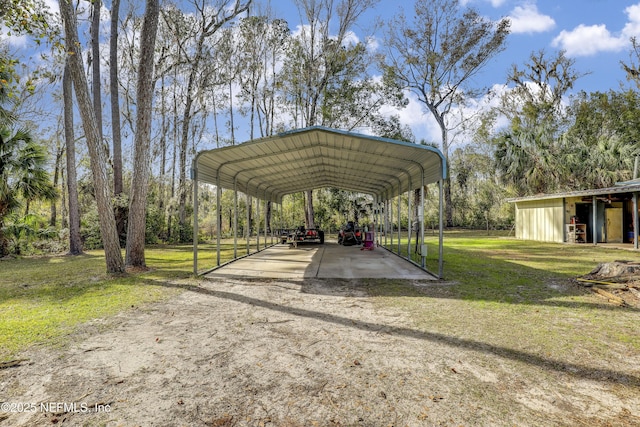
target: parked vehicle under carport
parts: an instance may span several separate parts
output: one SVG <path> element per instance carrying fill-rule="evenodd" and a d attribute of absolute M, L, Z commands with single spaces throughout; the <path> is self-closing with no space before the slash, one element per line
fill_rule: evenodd
<path fill-rule="evenodd" d="M 297 247 L 298 244 L 303 243 L 315 243 L 324 244 L 324 231 L 314 228 L 305 228 L 304 226 L 300 226 L 294 230 L 289 231 L 286 236 L 286 241 L 284 238 L 284 234 L 282 234 L 281 239 L 282 243 L 289 243 L 290 247 Z"/>
<path fill-rule="evenodd" d="M 345 246 L 358 245 L 362 244 L 362 232 L 358 224 L 353 221 L 348 221 L 340 230 L 338 236 L 338 244 Z"/>

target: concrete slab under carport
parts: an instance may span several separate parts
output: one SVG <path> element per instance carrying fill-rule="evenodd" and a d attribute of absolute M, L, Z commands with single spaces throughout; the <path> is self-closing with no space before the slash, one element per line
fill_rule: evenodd
<path fill-rule="evenodd" d="M 374 278 L 423 280 L 437 280 L 435 277 L 408 261 L 382 248 L 376 248 L 372 250 L 361 250 L 359 246 L 342 246 L 330 241 L 321 245 L 310 243 L 291 247 L 287 244 L 278 244 L 246 257 L 231 262 L 208 273 L 204 277 L 213 278 L 288 278 L 292 279 L 315 278 L 338 278 L 351 279 Z"/>

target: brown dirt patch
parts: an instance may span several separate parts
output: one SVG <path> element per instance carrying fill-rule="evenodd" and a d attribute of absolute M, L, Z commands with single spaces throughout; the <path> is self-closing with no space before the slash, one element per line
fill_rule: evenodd
<path fill-rule="evenodd" d="M 112 318 L 91 322 L 74 335 L 65 349 L 38 348 L 23 355 L 30 363 L 0 370 L 0 401 L 14 405 L 11 411 L 0 412 L 0 426 L 294 426 L 500 426 L 505 425 L 558 426 L 640 426 L 640 380 L 632 373 L 621 373 L 612 367 L 584 370 L 578 365 L 555 366 L 552 361 L 520 351 L 494 347 L 469 339 L 417 329 L 407 314 L 397 308 L 384 306 L 357 281 L 326 280 L 285 281 L 200 280 L 173 284 L 186 290 L 168 301 L 130 310 Z M 35 410 L 18 410 L 17 405 L 35 405 Z"/>

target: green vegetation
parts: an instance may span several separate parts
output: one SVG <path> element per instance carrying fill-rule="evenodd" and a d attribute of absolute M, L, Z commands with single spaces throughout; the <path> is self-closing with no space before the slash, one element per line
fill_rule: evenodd
<path fill-rule="evenodd" d="M 104 255 L 102 251 L 92 251 L 80 256 L 62 256 L 3 259 L 0 263 L 0 361 L 12 358 L 18 352 L 33 344 L 62 344 L 66 335 L 73 332 L 76 327 L 85 322 L 110 316 L 127 309 L 174 295 L 179 289 L 170 285 L 171 280 L 188 278 L 192 272 L 192 246 L 155 246 L 148 249 L 146 259 L 150 270 L 145 272 L 134 272 L 119 276 L 107 275 L 104 268 Z M 199 260 L 206 266 L 213 266 L 215 253 L 209 245 L 202 245 Z M 232 247 L 224 246 L 221 255 L 224 260 L 232 257 Z"/>
<path fill-rule="evenodd" d="M 509 237 L 487 236 L 485 232 L 450 232 L 445 235 L 445 281 L 424 287 L 415 287 L 403 282 L 393 281 L 371 284 L 370 291 L 380 299 L 380 304 L 392 305 L 410 313 L 418 328 L 431 332 L 491 346 L 496 349 L 513 349 L 532 355 L 581 364 L 584 357 L 607 360 L 612 347 L 637 354 L 640 349 L 640 335 L 636 334 L 640 310 L 636 307 L 617 307 L 569 279 L 587 274 L 600 263 L 623 259 L 638 260 L 637 252 L 590 245 L 568 245 L 515 240 Z M 428 266 L 431 271 L 437 271 L 437 240 L 430 236 Z"/>
<path fill-rule="evenodd" d="M 584 357 L 607 360 L 612 350 L 633 353 L 640 351 L 640 336 L 636 333 L 640 309 L 615 307 L 589 291 L 572 283 L 570 278 L 589 273 L 599 262 L 638 258 L 635 252 L 583 245 L 566 245 L 519 241 L 506 236 L 489 236 L 479 232 L 451 232 L 445 235 L 445 281 L 419 286 L 399 280 L 373 280 L 367 282 L 367 288 L 381 306 L 396 308 L 409 313 L 417 329 L 436 336 L 457 340 L 471 347 L 488 345 L 493 353 L 521 354 L 525 357 L 542 357 L 582 366 Z M 63 345 L 79 325 L 172 296 L 181 291 L 176 281 L 194 280 L 192 274 L 192 247 L 187 246 L 154 246 L 147 249 L 148 271 L 112 276 L 105 273 L 103 253 L 95 251 L 76 257 L 61 256 L 8 259 L 0 261 L 0 361 L 10 359 L 31 345 Z M 199 249 L 199 263 L 203 269 L 215 265 L 215 248 L 204 243 Z M 429 236 L 429 268 L 437 267 L 437 238 Z M 229 260 L 233 252 L 232 241 L 225 240 L 220 259 Z"/>

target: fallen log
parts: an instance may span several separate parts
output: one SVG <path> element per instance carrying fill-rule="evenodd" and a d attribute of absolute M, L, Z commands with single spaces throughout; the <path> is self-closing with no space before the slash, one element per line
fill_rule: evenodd
<path fill-rule="evenodd" d="M 576 278 L 577 281 L 586 283 L 589 285 L 583 285 L 586 286 L 591 286 L 592 284 L 596 284 L 601 286 L 605 286 L 610 289 L 620 289 L 625 290 L 629 287 L 626 284 L 610 282 L 611 281 L 596 280 L 592 279 Z"/>
<path fill-rule="evenodd" d="M 626 302 L 621 298 L 597 286 L 594 286 L 590 288 L 595 292 L 608 299 L 608 301 L 617 305 L 621 306 L 625 306 Z"/>

